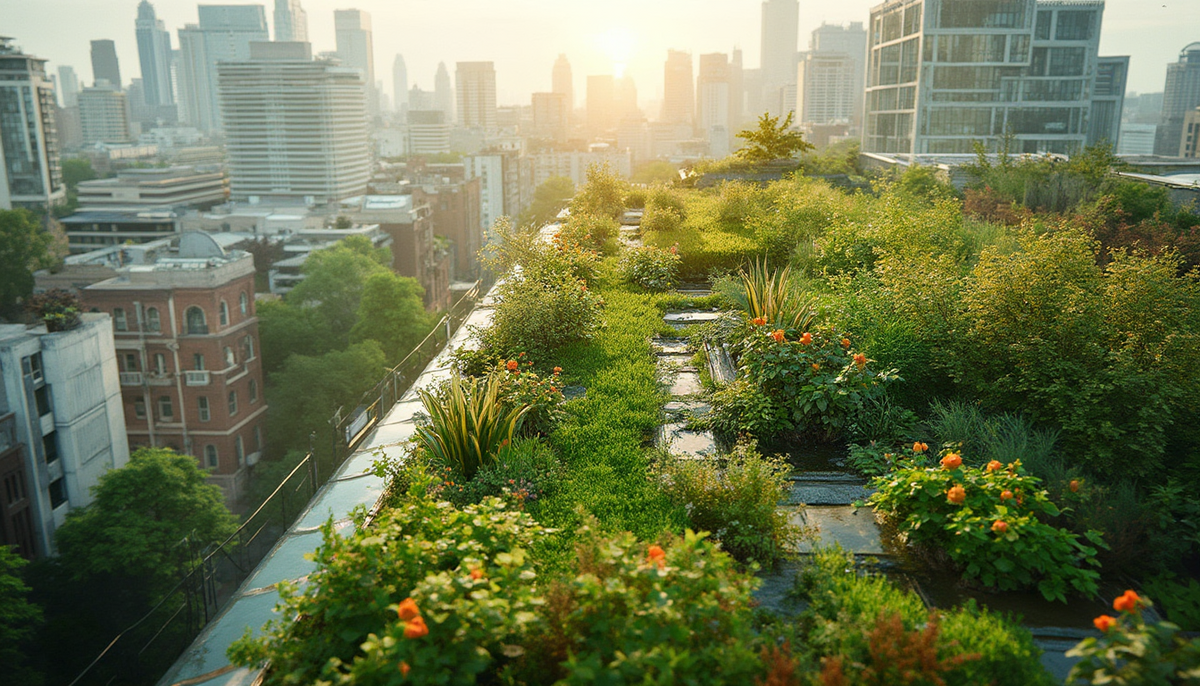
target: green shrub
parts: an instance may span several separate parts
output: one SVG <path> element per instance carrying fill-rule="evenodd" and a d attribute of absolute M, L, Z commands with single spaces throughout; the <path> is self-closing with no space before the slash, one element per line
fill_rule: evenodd
<path fill-rule="evenodd" d="M 769 270 L 765 262 L 756 259 L 749 267 L 738 272 L 741 288 L 728 294 L 750 320 L 761 320 L 774 327 L 804 331 L 810 328 L 817 315 L 816 299 L 796 292 L 792 284 L 792 272 L 790 266 L 777 270 Z"/>
<path fill-rule="evenodd" d="M 625 210 L 624 200 L 629 190 L 629 183 L 618 176 L 608 163 L 590 165 L 587 171 L 587 182 L 579 187 L 569 206 L 571 215 L 593 215 L 618 219 L 622 216 Z"/>
<path fill-rule="evenodd" d="M 1094 621 L 1102 636 L 1086 638 L 1065 654 L 1070 658 L 1078 658 L 1068 677 L 1068 683 L 1111 684 L 1119 686 L 1194 684 L 1200 677 L 1200 639 L 1179 636 L 1179 627 L 1169 622 L 1147 623 L 1142 610 L 1153 605 L 1148 599 L 1140 598 L 1131 590 L 1114 602 L 1114 608 L 1120 610 L 1117 617 L 1102 615 Z M 1131 606 L 1120 605 L 1127 598 Z"/>
<path fill-rule="evenodd" d="M 854 440 L 872 443 L 883 443 L 899 440 L 902 444 L 915 435 L 919 419 L 915 413 L 892 400 L 888 394 L 876 394 L 868 397 L 852 419 L 848 432 Z"/>
<path fill-rule="evenodd" d="M 499 450 L 494 460 L 480 468 L 473 478 L 465 480 L 455 474 L 451 468 L 445 468 L 438 472 L 436 468 L 429 470 L 438 478 L 430 488 L 430 492 L 434 497 L 447 500 L 459 507 L 480 503 L 488 497 L 499 497 L 514 508 L 535 510 L 538 503 L 544 498 L 553 496 L 561 486 L 564 475 L 562 466 L 552 451 L 538 439 L 520 438 Z M 412 475 L 406 481 L 410 483 L 418 476 Z M 415 465 L 418 470 L 424 467 Z"/>
<path fill-rule="evenodd" d="M 425 410 L 430 418 L 429 424 L 417 426 L 416 441 L 434 463 L 451 469 L 466 480 L 470 480 L 480 468 L 492 462 L 500 448 L 514 439 L 528 406 L 508 407 L 501 400 L 503 382 L 494 375 L 481 382 L 477 379 L 454 376 L 440 392 L 432 393 L 424 389 L 417 390 Z"/>
<path fill-rule="evenodd" d="M 606 216 L 579 214 L 571 214 L 561 227 L 557 235 L 560 244 L 564 246 L 576 246 L 602 254 L 610 255 L 617 253 L 620 226 L 616 219 Z"/>
<path fill-rule="evenodd" d="M 762 457 L 752 444 L 738 444 L 731 454 L 718 460 L 681 460 L 665 455 L 655 469 L 655 480 L 672 501 L 685 509 L 691 528 L 711 532 L 722 548 L 741 561 L 753 561 L 768 567 L 794 549 L 800 533 L 799 528 L 789 523 L 789 513 L 779 506 L 791 488 L 788 478 L 791 468 L 783 459 Z"/>
<path fill-rule="evenodd" d="M 587 287 L 587 283 L 571 273 L 529 270 L 511 276 L 495 287 L 497 298 L 491 327 L 478 333 L 483 347 L 490 354 L 510 358 L 521 352 L 526 352 L 538 359 L 549 359 L 554 350 L 570 342 L 590 339 L 599 327 L 603 300 Z"/>
<path fill-rule="evenodd" d="M 995 460 L 1006 464 L 1020 460 L 1026 469 L 1044 481 L 1057 477 L 1061 480 L 1064 476 L 1061 457 L 1056 453 L 1057 431 L 1039 429 L 1021 415 L 1009 413 L 986 415 L 976 403 L 936 400 L 930 405 L 927 423 L 932 434 L 940 445 L 961 445 L 962 453 L 971 457 L 973 466 L 981 466 Z"/>
<path fill-rule="evenodd" d="M 672 206 L 661 206 L 654 203 L 652 197 L 645 208 L 641 224 L 641 229 L 646 232 L 665 233 L 673 232 L 679 229 L 683 222 L 683 215 Z"/>
<path fill-rule="evenodd" d="M 676 281 L 681 259 L 675 246 L 665 250 L 650 246 L 625 248 L 621 264 L 621 270 L 626 280 L 648 290 L 655 291 L 662 291 L 671 289 Z"/>
<path fill-rule="evenodd" d="M 739 378 L 713 392 L 709 398 L 713 409 L 705 420 L 714 432 L 727 436 L 736 436 L 741 434 L 768 439 L 794 426 L 784 409 L 754 383 L 744 378 Z"/>
<path fill-rule="evenodd" d="M 508 408 L 526 408 L 519 430 L 522 436 L 546 436 L 562 418 L 564 398 L 562 391 L 561 368 L 556 367 L 549 376 L 543 378 L 531 369 L 535 363 L 525 360 L 525 353 L 520 353 L 513 360 L 499 360 L 488 373 L 489 379 L 495 379 L 500 385 L 499 396 L 501 403 Z"/>
<path fill-rule="evenodd" d="M 876 509 L 891 520 L 911 543 L 942 547 L 967 578 L 977 579 L 986 586 L 1007 590 L 1036 586 L 1046 599 L 1065 601 L 1068 593 L 1093 594 L 1097 591 L 1096 548 L 1086 545 L 1077 534 L 1047 524 L 1042 519 L 1059 516 L 1060 512 L 1040 486 L 1040 479 L 1026 475 L 1019 461 L 1005 467 L 996 462 L 983 469 L 962 465 L 961 455 L 945 450 L 941 466 L 901 466 L 892 475 L 877 478 L 871 483 L 878 491 L 869 499 Z M 1089 530 L 1084 537 L 1095 546 L 1104 545 L 1098 533 Z"/>
<path fill-rule="evenodd" d="M 1200 583 L 1195 579 L 1189 579 L 1184 583 L 1168 577 L 1157 577 L 1147 581 L 1144 585 L 1144 589 L 1147 594 L 1159 599 L 1158 603 L 1168 620 L 1187 631 L 1200 631 Z"/>

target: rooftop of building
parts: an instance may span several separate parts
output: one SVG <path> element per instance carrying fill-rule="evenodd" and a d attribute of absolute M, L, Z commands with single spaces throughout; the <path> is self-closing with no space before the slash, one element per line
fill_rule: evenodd
<path fill-rule="evenodd" d="M 32 337 L 54 336 L 60 338 L 68 336 L 73 332 L 81 332 L 109 319 L 109 315 L 105 313 L 80 313 L 80 323 L 76 326 L 64 331 L 49 332 L 45 324 L 28 325 L 24 324 L 0 324 L 0 347 L 5 347 Z"/>
<path fill-rule="evenodd" d="M 120 170 L 114 178 L 96 179 L 82 182 L 78 185 L 81 191 L 94 188 L 135 183 L 141 185 L 164 185 L 183 180 L 194 180 L 204 178 L 210 178 L 215 179 L 223 177 L 223 173 L 217 170 L 199 170 L 195 167 L 187 165 L 180 165 L 163 168 L 133 169 Z"/>
<path fill-rule="evenodd" d="M 227 250 L 222 243 L 233 239 L 227 238 L 220 240 L 205 232 L 194 231 L 182 234 L 178 239 L 178 248 L 175 252 L 159 253 L 143 263 L 127 264 L 117 269 L 115 277 L 90 285 L 88 289 L 104 290 L 125 289 L 135 290 L 169 288 L 212 288 L 254 272 L 253 256 L 247 252 L 239 250 Z"/>

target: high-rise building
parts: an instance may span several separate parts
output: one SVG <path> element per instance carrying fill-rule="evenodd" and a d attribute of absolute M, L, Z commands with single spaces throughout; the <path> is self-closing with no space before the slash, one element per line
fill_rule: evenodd
<path fill-rule="evenodd" d="M 1200 107 L 1198 107 L 1186 115 L 1184 119 L 1181 143 L 1181 157 L 1192 158 L 1196 158 L 1200 157 Z"/>
<path fill-rule="evenodd" d="M 264 7 L 257 5 L 199 5 L 199 24 L 190 24 L 179 30 L 180 57 L 178 77 L 180 103 L 184 120 L 192 126 L 203 131 L 215 131 L 221 127 L 217 88 L 217 63 L 223 61 L 240 61 L 250 59 L 250 42 L 269 40 Z"/>
<path fill-rule="evenodd" d="M 393 64 L 393 80 L 394 104 L 396 112 L 403 114 L 409 110 L 409 89 L 406 64 L 402 55 L 396 54 Z"/>
<path fill-rule="evenodd" d="M 1154 151 L 1156 155 L 1173 156 L 1180 156 L 1184 121 L 1185 116 L 1200 104 L 1200 42 L 1194 42 L 1184 47 L 1181 51 L 1177 62 L 1168 65 L 1164 89 L 1161 119 L 1157 130 Z"/>
<path fill-rule="evenodd" d="M 58 67 L 58 92 L 60 105 L 65 108 L 70 107 L 75 107 L 78 103 L 78 96 L 80 89 L 78 79 L 73 67 L 64 65 Z"/>
<path fill-rule="evenodd" d="M 1092 94 L 1091 110 L 1089 114 L 1088 145 L 1108 143 L 1114 151 L 1118 149 L 1130 56 L 1098 57 L 1095 81 Z"/>
<path fill-rule="evenodd" d="M 447 122 L 454 120 L 454 92 L 449 73 L 444 62 L 439 62 L 435 77 L 434 98 L 435 109 L 443 112 Z"/>
<path fill-rule="evenodd" d="M 664 67 L 664 95 L 662 115 L 662 122 L 693 125 L 696 101 L 694 92 L 693 61 L 691 53 L 669 49 Z"/>
<path fill-rule="evenodd" d="M 493 62 L 458 62 L 456 66 L 457 119 L 461 126 L 493 129 L 497 126 L 496 105 L 496 76 Z"/>
<path fill-rule="evenodd" d="M 20 324 L 0 325 L 0 477 L 7 491 L 5 506 L 0 508 L 0 545 L 14 545 L 24 557 L 52 555 L 55 551 L 54 536 L 70 511 L 92 503 L 92 489 L 106 471 L 124 466 L 129 458 L 113 337 L 113 323 L 108 314 L 82 314 L 77 327 L 51 332 L 44 326 L 30 327 Z"/>
<path fill-rule="evenodd" d="M 892 153 L 971 153 L 978 141 L 993 149 L 1009 134 L 1016 153 L 1073 153 L 1086 145 L 1099 56 L 1098 49 L 1104 3 L 1100 0 L 1008 0 L 936 2 L 929 0 L 906 0 L 877 6 L 871 12 L 863 146 L 864 151 Z"/>
<path fill-rule="evenodd" d="M 799 0 L 765 0 L 762 5 L 760 72 L 767 103 L 779 102 L 778 94 L 784 87 L 795 84 L 799 26 Z"/>
<path fill-rule="evenodd" d="M 551 91 L 566 96 L 568 109 L 573 112 L 575 104 L 573 77 L 571 66 L 565 54 L 560 54 L 554 63 L 552 74 L 552 84 Z"/>
<path fill-rule="evenodd" d="M 366 87 L 368 112 L 373 115 L 379 114 L 379 100 L 375 88 L 375 77 L 372 27 L 370 14 L 357 8 L 346 10 L 335 10 L 335 26 L 337 53 L 345 66 L 356 68 L 362 73 Z"/>
<path fill-rule="evenodd" d="M 230 178 L 230 194 L 234 200 L 287 199 L 323 204 L 365 192 L 370 172 L 370 150 L 362 71 L 327 60 L 313 60 L 309 43 L 252 42 L 250 60 L 222 63 L 218 66 L 220 95 Z"/>
<path fill-rule="evenodd" d="M 487 232 L 501 216 L 517 217 L 532 200 L 533 177 L 532 162 L 518 151 L 510 149 L 492 149 L 465 157 L 465 178 L 469 180 L 478 178 L 481 184 L 480 197 L 481 208 L 480 212 L 481 228 Z"/>
<path fill-rule="evenodd" d="M 251 254 L 241 251 L 227 251 L 205 232 L 191 232 L 181 235 L 177 253 L 159 257 L 152 262 L 118 269 L 117 276 L 82 288 L 81 295 L 86 308 L 112 315 L 111 343 L 114 337 L 128 445 L 167 447 L 194 456 L 202 468 L 210 471 L 209 481 L 222 487 L 229 502 L 236 501 L 243 491 L 249 467 L 256 463 L 264 445 L 266 409 L 254 293 L 254 266 Z"/>
<path fill-rule="evenodd" d="M 728 155 L 733 135 L 731 117 L 731 95 L 730 68 L 728 56 L 722 52 L 700 55 L 697 83 L 697 129 L 709 142 L 709 152 L 711 156 L 720 158 Z"/>
<path fill-rule="evenodd" d="M 797 113 L 796 120 L 800 123 L 813 124 L 848 123 L 855 118 L 855 108 L 858 92 L 853 88 L 855 72 L 854 60 L 847 53 L 823 50 L 803 53 L 798 67 L 797 88 Z"/>
<path fill-rule="evenodd" d="M 103 80 L 99 85 L 83 89 L 79 96 L 79 108 L 84 146 L 90 146 L 98 143 L 111 144 L 124 144 L 132 141 L 130 110 L 126 94 Z"/>
<path fill-rule="evenodd" d="M 407 150 L 410 155 L 428 155 L 446 153 L 450 153 L 450 122 L 442 110 L 409 110 L 407 120 Z"/>
<path fill-rule="evenodd" d="M 275 0 L 274 15 L 275 40 L 283 42 L 308 42 L 308 32 L 307 15 L 301 6 L 300 0 Z"/>
<path fill-rule="evenodd" d="M 157 18 L 154 8 L 147 0 L 142 0 L 138 7 L 138 13 L 136 23 L 136 34 L 141 72 L 144 104 L 153 107 L 174 104 L 174 97 L 170 70 L 171 64 L 171 53 L 170 34 L 166 31 L 164 23 Z"/>
<path fill-rule="evenodd" d="M 616 98 L 616 84 L 613 75 L 592 75 L 587 77 L 586 105 L 587 129 L 591 136 L 599 136 L 604 135 L 614 129 L 617 123 Z"/>
<path fill-rule="evenodd" d="M 46 60 L 22 53 L 10 38 L 0 37 L 0 209 L 26 208 L 43 209 L 62 202 L 65 197 L 65 189 L 62 182 L 57 133 L 54 88 L 45 70 Z"/>
<path fill-rule="evenodd" d="M 110 40 L 92 40 L 91 45 L 91 58 L 93 73 L 93 83 L 97 84 L 104 81 L 119 89 L 123 86 L 114 41 Z"/>
<path fill-rule="evenodd" d="M 834 120 L 847 120 L 855 127 L 860 126 L 863 106 L 863 96 L 865 85 L 865 69 L 867 33 L 861 22 L 852 22 L 848 26 L 823 24 L 812 32 L 809 53 L 821 56 L 824 61 L 829 53 L 839 53 L 845 56 L 852 66 L 852 73 L 840 75 L 845 83 L 836 87 L 837 92 L 841 92 L 841 88 L 847 89 L 852 97 L 848 115 L 839 110 Z M 801 65 L 798 71 L 797 90 L 797 109 L 799 121 L 817 121 L 812 119 L 805 119 L 802 113 L 806 105 L 823 107 L 810 100 L 802 106 L 801 101 L 806 96 L 799 80 L 805 68 L 804 63 L 806 56 L 801 56 Z"/>
<path fill-rule="evenodd" d="M 533 93 L 532 97 L 533 131 L 535 136 L 561 142 L 568 138 L 570 115 L 566 95 L 559 93 Z"/>
<path fill-rule="evenodd" d="M 730 121 L 732 129 L 731 133 L 736 133 L 741 127 L 745 120 L 745 95 L 743 54 L 741 49 L 735 47 L 732 52 L 729 69 L 730 91 Z"/>

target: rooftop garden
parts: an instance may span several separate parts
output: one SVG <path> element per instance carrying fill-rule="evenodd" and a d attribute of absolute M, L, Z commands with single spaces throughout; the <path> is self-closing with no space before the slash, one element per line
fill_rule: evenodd
<path fill-rule="evenodd" d="M 328 527 L 307 585 L 283 588 L 280 619 L 236 643 L 230 654 L 242 666 L 267 665 L 266 683 L 419 684 L 481 683 L 1050 684 L 1023 619 L 988 604 L 1020 592 L 1087 612 L 1090 635 L 1073 649 L 1070 683 L 1191 683 L 1200 676 L 1200 646 L 1180 631 L 1200 629 L 1199 546 L 1200 433 L 1191 418 L 1200 416 L 1200 286 L 1183 249 L 1197 222 L 1144 188 L 1115 183 L 1082 162 L 1046 171 L 1039 162 L 1005 163 L 1005 184 L 993 184 L 997 170 L 980 165 L 965 198 L 921 167 L 852 194 L 799 174 L 764 185 L 729 183 L 705 191 L 662 185 L 635 189 L 597 168 L 570 201 L 571 216 L 549 234 L 536 226 L 499 225 L 486 259 L 500 275 L 492 324 L 455 357 L 457 375 L 421 396 L 425 417 L 405 458 L 377 465 L 391 477 L 391 498 L 350 533 Z M 870 482 L 859 510 L 881 522 L 900 555 L 983 601 L 933 603 L 884 565 L 814 541 L 787 504 L 805 450 L 834 455 L 830 464 Z M 704 371 L 687 424 L 714 433 L 722 450 L 712 456 L 682 456 L 654 443 L 670 399 L 656 349 L 683 336 L 697 362 L 726 354 L 736 372 L 731 380 Z M 789 573 L 790 610 L 778 609 L 754 594 L 766 573 Z M 1061 187 L 1089 188 L 1052 207 L 1030 202 L 1049 172 Z M 663 318 L 677 311 L 719 313 L 679 331 Z M 623 231 L 618 219 L 632 206 L 644 209 L 640 229 Z"/>

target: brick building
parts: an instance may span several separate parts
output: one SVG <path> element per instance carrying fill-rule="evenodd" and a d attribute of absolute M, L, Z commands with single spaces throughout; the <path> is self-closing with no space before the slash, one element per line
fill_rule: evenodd
<path fill-rule="evenodd" d="M 223 488 L 231 504 L 242 495 L 249 467 L 256 463 L 264 447 L 266 410 L 254 297 L 254 264 L 250 253 L 223 250 L 207 233 L 189 232 L 181 236 L 177 253 L 148 264 L 119 268 L 117 277 L 90 285 L 80 291 L 86 308 L 111 314 L 130 447 L 165 446 L 197 457 L 201 467 L 210 471 L 210 480 Z"/>

